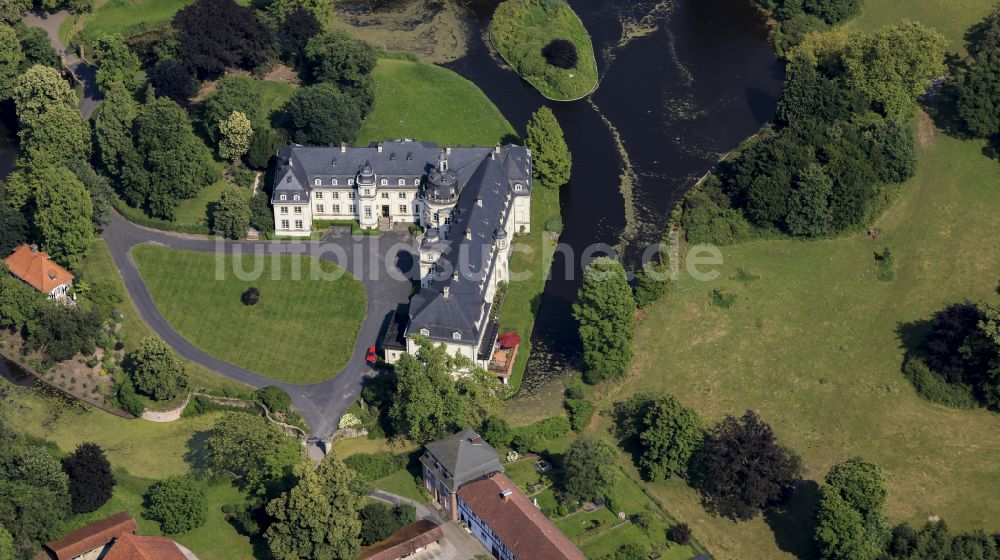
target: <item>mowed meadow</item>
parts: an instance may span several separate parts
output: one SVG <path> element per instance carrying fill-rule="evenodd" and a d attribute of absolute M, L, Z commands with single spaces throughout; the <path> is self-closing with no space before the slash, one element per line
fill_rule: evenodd
<path fill-rule="evenodd" d="M 955 140 L 934 129 L 927 116 L 918 117 L 920 169 L 894 204 L 875 225 L 882 232 L 874 242 L 863 233 L 827 241 L 767 241 L 722 248 L 725 261 L 716 280 L 701 283 L 684 274 L 676 291 L 655 305 L 639 326 L 636 342 L 637 357 L 627 383 L 608 389 L 602 407 L 638 391 L 665 390 L 699 411 L 707 424 L 752 408 L 772 424 L 780 441 L 802 455 L 806 478 L 821 483 L 828 469 L 837 462 L 859 456 L 883 466 L 890 490 L 887 511 L 890 521 L 921 524 L 931 516 L 940 516 L 956 529 L 1000 529 L 1000 415 L 981 410 L 953 410 L 921 400 L 899 370 L 907 344 L 920 327 L 913 327 L 946 304 L 966 299 L 998 301 L 997 284 L 1000 279 L 1000 179 L 997 162 L 982 155 L 983 143 Z M 739 524 L 705 514 L 694 491 L 681 482 L 649 484 L 648 491 L 662 500 L 671 514 L 690 523 L 697 537 L 719 558 L 789 558 L 811 554 L 811 518 L 816 486 L 806 483 L 786 514 Z M 874 252 L 889 246 L 897 264 L 895 280 L 886 282 L 876 279 Z M 726 310 L 710 304 L 709 291 L 717 287 L 737 293 L 736 305 Z M 736 278 L 740 268 L 760 278 L 746 283 Z"/>

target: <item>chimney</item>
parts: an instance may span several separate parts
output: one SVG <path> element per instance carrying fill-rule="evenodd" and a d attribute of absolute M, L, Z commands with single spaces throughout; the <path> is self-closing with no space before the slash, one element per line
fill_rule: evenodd
<path fill-rule="evenodd" d="M 445 151 L 447 155 L 450 155 L 452 150 L 451 146 L 446 146 L 446 147 Z"/>
<path fill-rule="evenodd" d="M 448 286 L 444 286 L 442 291 L 443 297 L 444 299 L 448 299 L 449 295 L 450 289 Z"/>
<path fill-rule="evenodd" d="M 479 435 L 475 435 L 469 438 L 469 442 L 473 444 L 474 445 L 479 445 L 482 443 L 482 439 Z"/>
<path fill-rule="evenodd" d="M 346 142 L 342 142 L 340 148 L 341 153 L 346 153 L 347 146 Z"/>
<path fill-rule="evenodd" d="M 36 244 L 32 244 L 29 246 L 30 252 L 33 255 L 37 253 L 38 251 L 38 245 Z"/>
<path fill-rule="evenodd" d="M 383 147 L 382 143 L 379 143 L 377 146 L 377 151 L 378 153 L 382 153 L 383 149 Z"/>
<path fill-rule="evenodd" d="M 503 502 L 505 503 L 509 502 L 510 497 L 513 493 L 514 492 L 510 489 L 505 489 L 500 493 L 500 497 Z"/>

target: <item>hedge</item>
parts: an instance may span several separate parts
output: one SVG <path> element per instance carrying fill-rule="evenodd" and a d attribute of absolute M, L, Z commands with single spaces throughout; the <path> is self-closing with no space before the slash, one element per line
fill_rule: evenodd
<path fill-rule="evenodd" d="M 396 455 L 386 451 L 373 453 L 360 453 L 349 456 L 343 461 L 347 466 L 356 472 L 361 479 L 370 482 L 386 477 L 406 467 L 406 456 Z"/>

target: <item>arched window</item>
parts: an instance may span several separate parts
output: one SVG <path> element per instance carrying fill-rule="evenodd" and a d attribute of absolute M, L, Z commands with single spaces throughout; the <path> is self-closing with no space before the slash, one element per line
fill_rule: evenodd
<path fill-rule="evenodd" d="M 419 186 L 420 182 L 420 180 L 419 178 L 415 178 L 414 181 L 414 186 Z"/>
<path fill-rule="evenodd" d="M 515 186 L 515 191 L 521 191 L 522 187 L 523 186 L 519 183 L 516 183 Z"/>
<path fill-rule="evenodd" d="M 382 178 L 380 183 L 382 186 L 386 186 L 388 185 L 388 181 L 386 178 Z"/>
<path fill-rule="evenodd" d="M 354 184 L 354 180 L 353 178 L 349 178 L 348 181 L 348 185 L 352 185 Z"/>
<path fill-rule="evenodd" d="M 322 182 L 320 178 L 315 178 L 314 181 L 314 185 L 318 186 L 321 185 Z"/>
<path fill-rule="evenodd" d="M 281 194 L 279 199 L 283 201 L 287 199 L 287 196 L 285 194 Z"/>
<path fill-rule="evenodd" d="M 404 186 L 405 184 L 405 179 L 401 178 L 399 178 L 398 181 L 398 185 L 400 186 Z"/>
<path fill-rule="evenodd" d="M 300 196 L 298 194 L 294 194 L 296 195 L 293 195 L 293 200 L 296 201 L 300 200 Z"/>
<path fill-rule="evenodd" d="M 335 186 L 338 185 L 338 180 L 335 178 L 334 177 L 331 181 L 331 184 Z"/>

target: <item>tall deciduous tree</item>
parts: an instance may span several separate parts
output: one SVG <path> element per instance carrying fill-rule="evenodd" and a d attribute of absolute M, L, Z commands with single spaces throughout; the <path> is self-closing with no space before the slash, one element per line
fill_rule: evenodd
<path fill-rule="evenodd" d="M 573 442 L 563 458 L 563 467 L 561 487 L 563 493 L 572 500 L 591 501 L 605 498 L 621 475 L 617 465 L 618 451 L 608 440 L 582 437 Z"/>
<path fill-rule="evenodd" d="M 553 112 L 547 106 L 543 106 L 533 114 L 526 126 L 526 146 L 532 150 L 532 161 L 534 169 L 534 174 L 544 187 L 557 188 L 569 182 L 571 175 L 572 159 L 561 128 Z"/>
<path fill-rule="evenodd" d="M 19 22 L 28 10 L 32 7 L 33 3 L 31 0 L 0 0 L 0 23 L 12 26 Z"/>
<path fill-rule="evenodd" d="M 116 482 L 111 470 L 111 466 L 100 446 L 92 442 L 85 442 L 78 445 L 75 451 L 65 459 L 63 467 L 69 477 L 69 489 L 73 513 L 87 513 L 95 511 L 110 499 Z"/>
<path fill-rule="evenodd" d="M 21 65 L 24 60 L 24 54 L 15 31 L 10 26 L 0 24 L 0 99 L 6 99 L 11 97 L 15 88 Z"/>
<path fill-rule="evenodd" d="M 144 512 L 144 516 L 158 522 L 162 531 L 168 534 L 177 534 L 184 533 L 199 527 L 205 523 L 207 515 L 207 503 L 205 495 L 200 483 L 189 476 L 172 476 L 153 484 L 150 488 L 146 497 L 148 506 Z"/>
<path fill-rule="evenodd" d="M 197 93 L 196 85 L 190 71 L 181 62 L 174 60 L 165 60 L 157 63 L 149 73 L 149 82 L 152 86 L 157 96 L 168 98 L 182 106 L 188 106 L 192 97 Z"/>
<path fill-rule="evenodd" d="M 135 140 L 136 152 L 125 160 L 122 176 L 122 193 L 129 203 L 137 207 L 144 206 L 151 215 L 169 219 L 173 217 L 174 210 L 181 200 L 195 196 L 201 188 L 214 180 L 216 175 L 210 165 L 210 158 L 207 148 L 194 134 L 185 110 L 169 99 L 158 98 L 141 107 L 135 121 Z"/>
<path fill-rule="evenodd" d="M 35 186 L 34 190 L 37 209 L 34 216 L 34 221 L 41 234 L 43 247 L 54 259 L 73 267 L 83 258 L 93 241 L 93 204 L 89 193 L 79 179 L 68 168 L 61 166 L 46 166 L 32 170 L 30 177 Z"/>
<path fill-rule="evenodd" d="M 0 524 L 0 559 L 6 560 L 15 558 L 15 554 L 16 550 L 14 544 L 12 536 L 2 524 Z"/>
<path fill-rule="evenodd" d="M 341 91 L 356 103 L 362 118 L 369 112 L 374 102 L 373 85 L 370 75 L 375 66 L 376 60 L 375 50 L 370 45 L 353 37 L 347 31 L 337 30 L 319 34 L 308 40 L 305 51 L 309 75 L 314 81 L 336 84 Z"/>
<path fill-rule="evenodd" d="M 288 114 L 295 141 L 303 144 L 326 145 L 353 141 L 361 124 L 361 114 L 357 104 L 333 84 L 324 83 L 301 88 L 295 92 L 285 107 Z"/>
<path fill-rule="evenodd" d="M 333 5 L 331 0 L 272 0 L 267 7 L 267 13 L 274 22 L 278 22 L 287 21 L 288 16 L 300 10 L 305 11 L 313 16 L 314 20 L 324 24 L 328 22 L 333 13 Z"/>
<path fill-rule="evenodd" d="M 52 68 L 36 65 L 19 77 L 13 92 L 13 97 L 20 126 L 21 150 L 31 160 L 37 162 L 61 163 L 74 159 L 88 159 L 90 147 L 90 129 L 76 109 L 77 96 L 60 74 Z"/>
<path fill-rule="evenodd" d="M 207 460 L 210 467 L 218 471 L 228 472 L 239 478 L 243 487 L 253 493 L 263 492 L 265 483 L 283 475 L 286 469 L 296 462 L 300 456 L 298 440 L 287 437 L 274 425 L 261 416 L 232 412 L 224 415 L 216 421 L 206 442 Z"/>
<path fill-rule="evenodd" d="M 61 72 L 62 68 L 60 57 L 52 46 L 46 31 L 38 27 L 18 26 L 17 31 L 25 58 L 22 67 L 23 72 L 35 65 L 43 65 Z"/>
<path fill-rule="evenodd" d="M 118 83 L 129 90 L 133 90 L 138 86 L 136 77 L 140 64 L 138 56 L 132 52 L 126 44 L 122 35 L 117 33 L 103 35 L 98 38 L 93 50 L 97 57 L 99 68 L 96 74 L 96 81 L 103 91 L 107 91 L 112 83 Z"/>
<path fill-rule="evenodd" d="M 250 196 L 249 191 L 233 186 L 227 186 L 223 191 L 212 215 L 213 229 L 218 234 L 233 239 L 239 239 L 245 236 L 250 222 Z"/>
<path fill-rule="evenodd" d="M 397 382 L 388 416 L 397 433 L 413 441 L 422 443 L 439 438 L 468 426 L 478 426 L 498 406 L 501 394 L 501 388 L 497 379 L 460 357 L 449 355 L 443 345 L 435 345 L 423 339 L 416 357 L 405 353 L 395 367 Z M 453 374 L 463 370 L 471 371 L 456 380 Z"/>
<path fill-rule="evenodd" d="M 219 122 L 220 135 L 218 148 L 220 157 L 232 161 L 237 160 L 248 151 L 253 133 L 253 129 L 250 120 L 243 112 L 233 111 L 228 117 Z"/>
<path fill-rule="evenodd" d="M 295 486 L 268 504 L 267 512 L 274 520 L 265 535 L 271 554 L 278 560 L 296 560 L 308 558 L 322 558 L 332 560 L 350 560 L 356 557 L 360 547 L 361 520 L 358 516 L 365 500 L 353 487 L 355 475 L 334 453 L 329 453 L 318 465 L 311 462 L 300 463 L 293 469 L 297 481 Z"/>
<path fill-rule="evenodd" d="M 172 398 L 188 387 L 189 375 L 184 364 L 164 341 L 155 335 L 149 335 L 142 339 L 139 345 L 128 357 L 128 369 L 136 388 L 157 400 L 164 400 Z"/>
<path fill-rule="evenodd" d="M 138 110 L 138 105 L 129 91 L 119 84 L 113 84 L 105 90 L 105 102 L 101 104 L 95 120 L 95 135 L 98 153 L 105 172 L 113 177 L 119 177 L 127 155 L 134 155 L 135 149 L 132 134 L 132 129 Z"/>
<path fill-rule="evenodd" d="M 322 26 L 313 12 L 305 7 L 297 7 L 286 14 L 277 33 L 277 38 L 282 50 L 283 57 L 291 65 L 299 68 L 302 64 L 305 48 L 308 41 L 322 30 Z"/>
<path fill-rule="evenodd" d="M 202 120 L 211 139 L 219 141 L 219 129 L 221 122 L 230 117 L 233 112 L 239 112 L 245 115 L 253 126 L 258 127 L 265 125 L 266 118 L 261 109 L 263 102 L 260 94 L 256 88 L 253 80 L 244 76 L 227 76 L 217 82 L 215 91 L 202 103 Z"/>
<path fill-rule="evenodd" d="M 573 306 L 574 316 L 579 323 L 579 335 L 583 346 L 584 380 L 593 384 L 604 380 L 623 377 L 633 357 L 632 343 L 635 330 L 635 300 L 621 264 L 607 257 L 600 257 L 588 265 L 578 296 L 578 300 Z"/>
<path fill-rule="evenodd" d="M 655 398 L 650 404 L 642 421 L 642 431 L 638 434 L 642 450 L 639 460 L 639 466 L 643 469 L 649 480 L 661 480 L 674 476 L 683 476 L 687 474 L 689 461 L 704 439 L 704 430 L 701 420 L 696 411 L 683 405 L 672 396 L 664 394 Z"/>
<path fill-rule="evenodd" d="M 173 18 L 172 25 L 178 32 L 180 57 L 191 71 L 202 79 L 218 77 L 228 68 L 254 69 L 266 62 L 272 55 L 274 43 L 273 33 L 259 18 L 253 9 L 241 6 L 232 0 L 198 0 L 192 4 L 180 10 Z"/>
<path fill-rule="evenodd" d="M 917 98 L 927 89 L 931 79 L 945 73 L 944 57 L 947 41 L 940 33 L 919 23 L 906 21 L 899 24 L 885 27 L 873 33 L 853 36 L 847 43 L 842 57 L 846 71 L 845 75 L 847 84 L 863 93 L 875 108 L 890 117 L 904 120 L 915 114 Z"/>
<path fill-rule="evenodd" d="M 787 228 L 792 235 L 813 237 L 831 234 L 833 217 L 830 207 L 830 199 L 833 188 L 833 182 L 826 174 L 822 167 L 817 164 L 813 163 L 807 166 L 794 185 L 789 203 L 788 214 L 786 218 Z"/>
<path fill-rule="evenodd" d="M 789 450 L 778 444 L 771 427 L 752 411 L 747 411 L 743 418 L 728 416 L 709 432 L 697 458 L 699 473 L 697 482 L 705 507 L 711 512 L 736 520 L 748 520 L 779 500 L 784 490 L 789 488 L 798 475 L 800 466 L 799 459 Z"/>
<path fill-rule="evenodd" d="M 15 543 L 44 541 L 63 535 L 63 521 L 70 515 L 70 503 L 68 491 L 68 480 L 59 463 L 46 449 L 22 440 L 14 434 L 8 434 L 0 448 L 0 522 L 11 534 Z"/>
<path fill-rule="evenodd" d="M 9 196 L 3 185 L 0 185 L 0 254 L 4 255 L 8 255 L 18 246 L 27 241 L 28 225 L 24 215 L 8 201 Z"/>
<path fill-rule="evenodd" d="M 883 475 L 878 466 L 859 459 L 853 459 L 834 466 L 826 477 L 827 485 L 821 488 L 819 509 L 817 515 L 816 539 L 825 558 L 833 560 L 876 560 L 882 556 L 887 535 L 883 510 L 887 492 Z"/>

